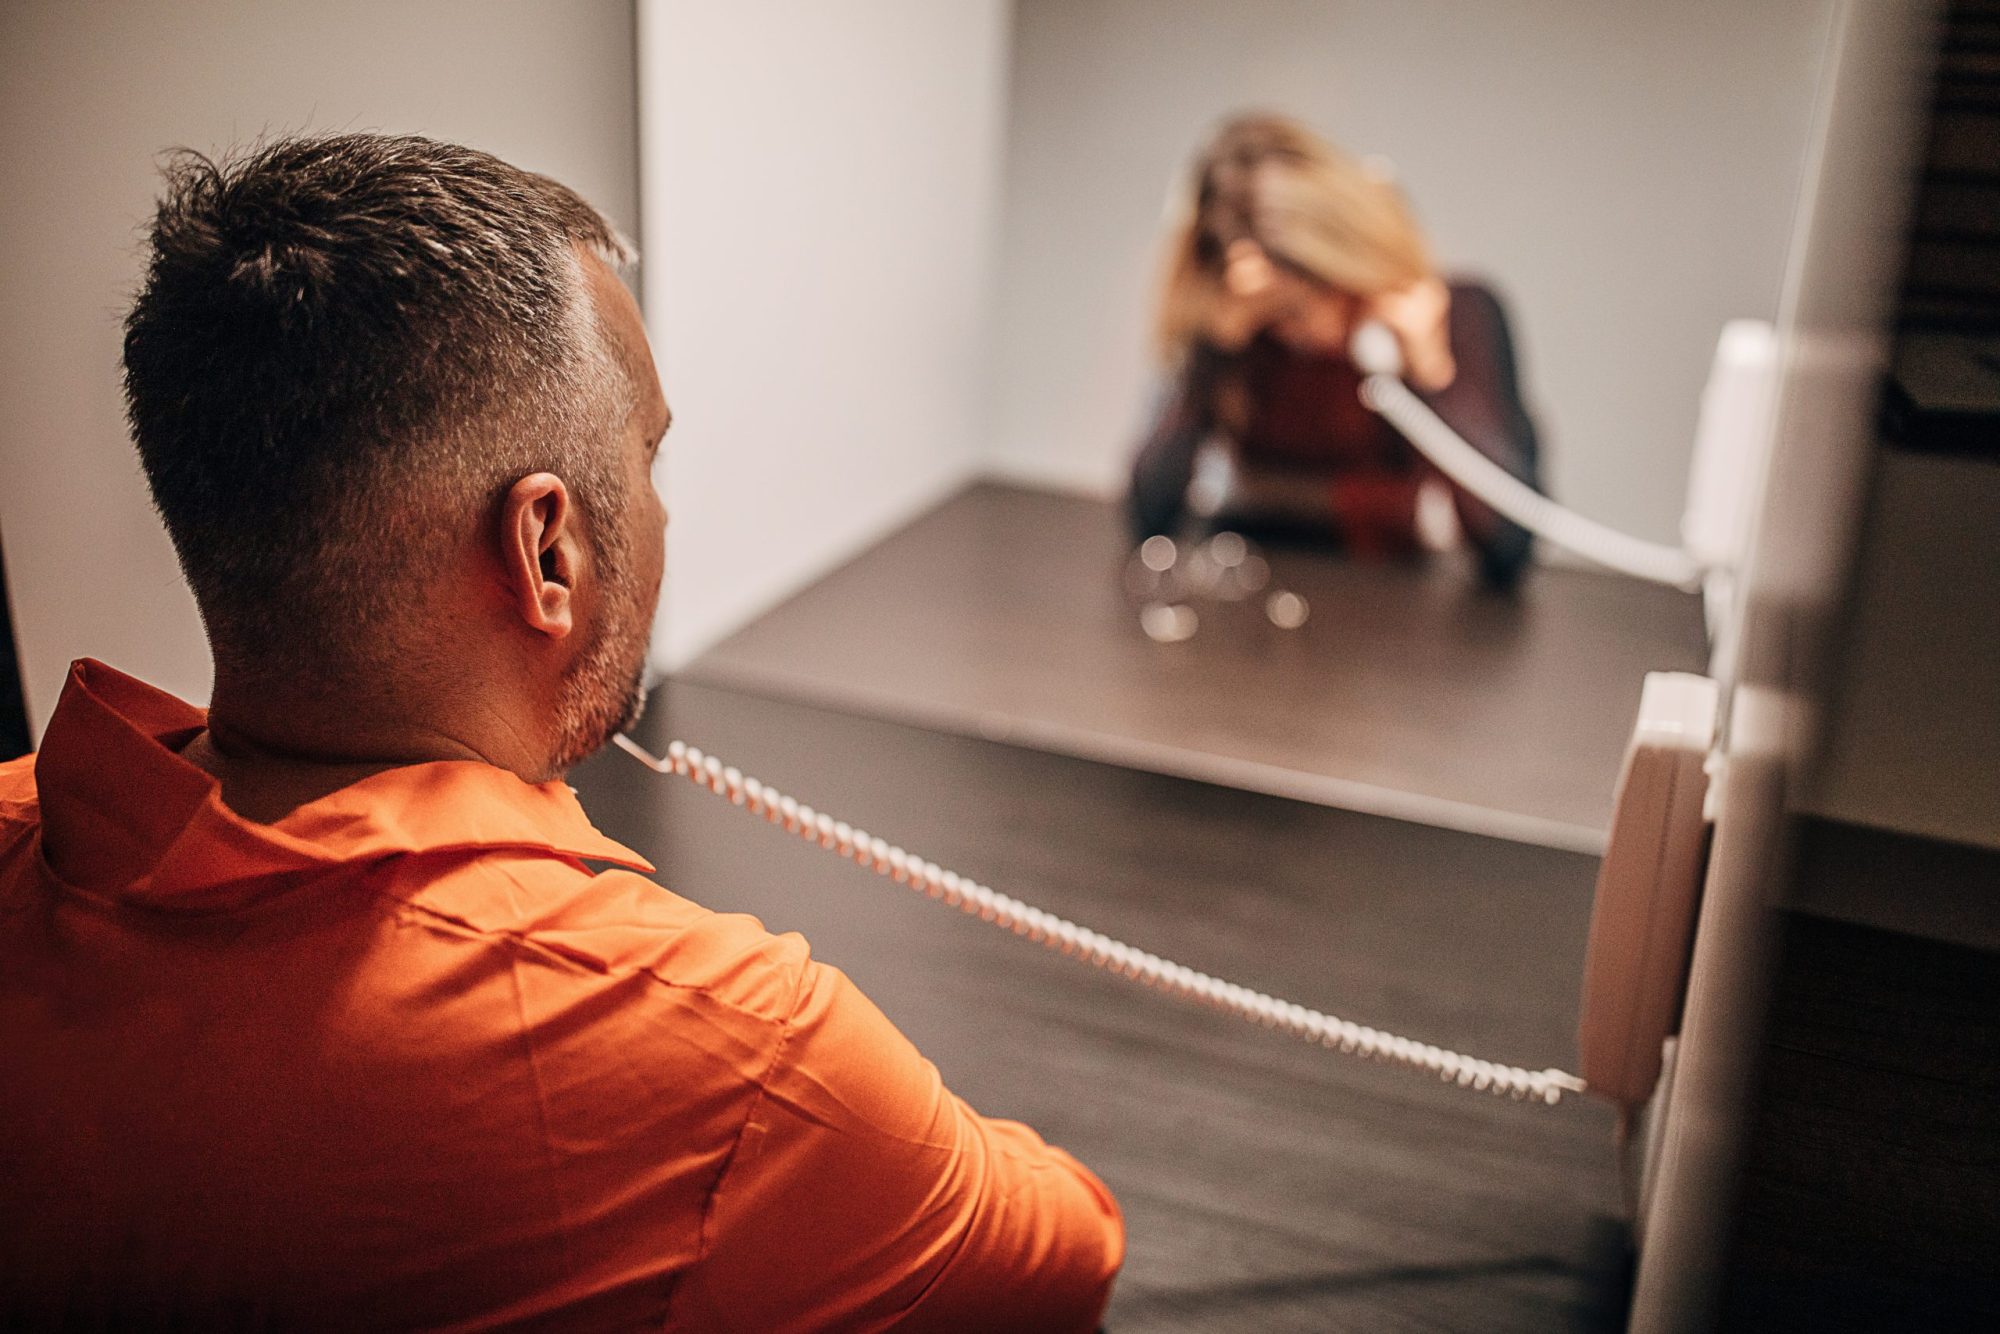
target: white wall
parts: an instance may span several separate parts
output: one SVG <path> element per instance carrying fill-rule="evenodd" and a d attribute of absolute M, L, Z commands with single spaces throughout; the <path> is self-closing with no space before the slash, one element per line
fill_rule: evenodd
<path fill-rule="evenodd" d="M 640 30 L 647 315 L 676 421 L 666 447 L 669 573 L 655 655 L 672 667 L 947 493 L 971 476 L 976 454 L 1005 79 L 1007 8 L 1003 0 L 940 4 L 925 0 L 738 0 L 642 0 Z"/>
<path fill-rule="evenodd" d="M 156 193 L 155 154 L 177 145 L 216 150 L 270 131 L 353 128 L 421 132 L 470 144 L 562 179 L 596 201 L 626 230 L 636 230 L 637 196 L 631 0 L 577 0 L 557 6 L 529 0 L 256 0 L 123 0 L 7 0 L 0 11 L 0 404 L 0 522 L 31 719 L 39 733 L 72 657 L 94 655 L 197 701 L 207 698 L 210 668 L 197 617 L 150 503 L 122 422 L 119 379 L 120 319 L 139 278 L 138 235 Z"/>
<path fill-rule="evenodd" d="M 1511 301 L 1533 402 L 1546 434 L 1555 493 L 1595 517 L 1655 539 L 1675 539 L 1702 381 L 1722 322 L 1733 316 L 1775 317 L 1828 8 L 1827 0 L 1677 0 L 1667 4 L 1603 0 L 1018 0 L 988 457 L 993 471 L 1095 491 L 1118 491 L 1143 417 L 1151 371 L 1145 337 L 1164 198 L 1197 144 L 1222 114 L 1250 106 L 1298 114 L 1354 151 L 1391 157 L 1444 261 L 1488 273 Z"/>

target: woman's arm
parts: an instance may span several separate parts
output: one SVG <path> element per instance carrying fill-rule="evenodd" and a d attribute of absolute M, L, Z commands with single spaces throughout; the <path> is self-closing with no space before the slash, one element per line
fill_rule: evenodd
<path fill-rule="evenodd" d="M 1540 490 L 1539 445 L 1534 424 L 1522 401 L 1511 339 L 1503 307 L 1491 291 L 1476 283 L 1453 283 L 1450 289 L 1449 325 L 1451 350 L 1457 371 L 1445 387 L 1422 394 L 1433 410 L 1468 442 L 1514 476 Z M 1532 554 L 1532 536 L 1524 529 L 1501 516 L 1456 485 L 1452 489 L 1461 526 L 1478 553 L 1482 577 L 1493 587 L 1508 588 L 1518 581 Z"/>
<path fill-rule="evenodd" d="M 1220 356 L 1214 350 L 1198 344 L 1190 350 L 1184 367 L 1162 392 L 1159 410 L 1135 458 L 1128 501 L 1128 519 L 1135 544 L 1157 534 L 1173 534 L 1185 513 L 1186 495 L 1199 447 L 1213 429 L 1213 390 Z"/>

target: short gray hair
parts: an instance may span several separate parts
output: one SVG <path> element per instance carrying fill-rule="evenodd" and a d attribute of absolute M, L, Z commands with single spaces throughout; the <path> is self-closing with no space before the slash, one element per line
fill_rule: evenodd
<path fill-rule="evenodd" d="M 218 661 L 242 670 L 334 675 L 383 666 L 416 573 L 523 474 L 548 469 L 568 481 L 587 514 L 610 506 L 620 491 L 610 446 L 619 372 L 584 297 L 579 246 L 619 267 L 632 250 L 600 213 L 567 187 L 476 150 L 414 136 L 350 133 L 284 138 L 217 161 L 184 149 L 167 158 L 165 191 L 150 228 L 146 279 L 126 322 L 124 351 L 127 416 L 157 506 L 200 606 Z"/>

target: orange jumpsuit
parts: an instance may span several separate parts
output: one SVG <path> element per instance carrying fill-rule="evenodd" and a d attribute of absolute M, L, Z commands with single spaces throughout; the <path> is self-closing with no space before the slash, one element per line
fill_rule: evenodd
<path fill-rule="evenodd" d="M 944 1088 L 936 1071 L 842 974 L 747 916 L 712 913 L 632 873 L 653 868 L 592 828 L 569 790 L 468 761 L 410 765 L 371 776 L 266 826 L 237 818 L 178 750 L 205 726 L 202 712 L 88 659 L 75 665 L 39 754 L 0 766 L 0 1327 L 267 1324 L 348 1329 L 539 1324 L 566 1329 L 1093 1329 L 1124 1249 L 1118 1207 L 1093 1174 L 1019 1124 L 982 1118 Z M 633 868 L 593 873 L 585 859 Z"/>

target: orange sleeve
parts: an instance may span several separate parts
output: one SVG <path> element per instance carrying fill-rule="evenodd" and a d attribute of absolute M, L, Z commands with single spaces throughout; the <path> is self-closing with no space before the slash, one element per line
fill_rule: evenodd
<path fill-rule="evenodd" d="M 708 1207 L 701 1258 L 682 1276 L 672 1302 L 676 1322 L 699 1328 L 766 1330 L 796 1329 L 1095 1330 L 1123 1255 L 1123 1220 L 1109 1191 L 1081 1164 L 1018 1123 L 983 1118 L 944 1088 L 937 1071 L 839 970 L 807 961 L 791 1023 Z"/>

